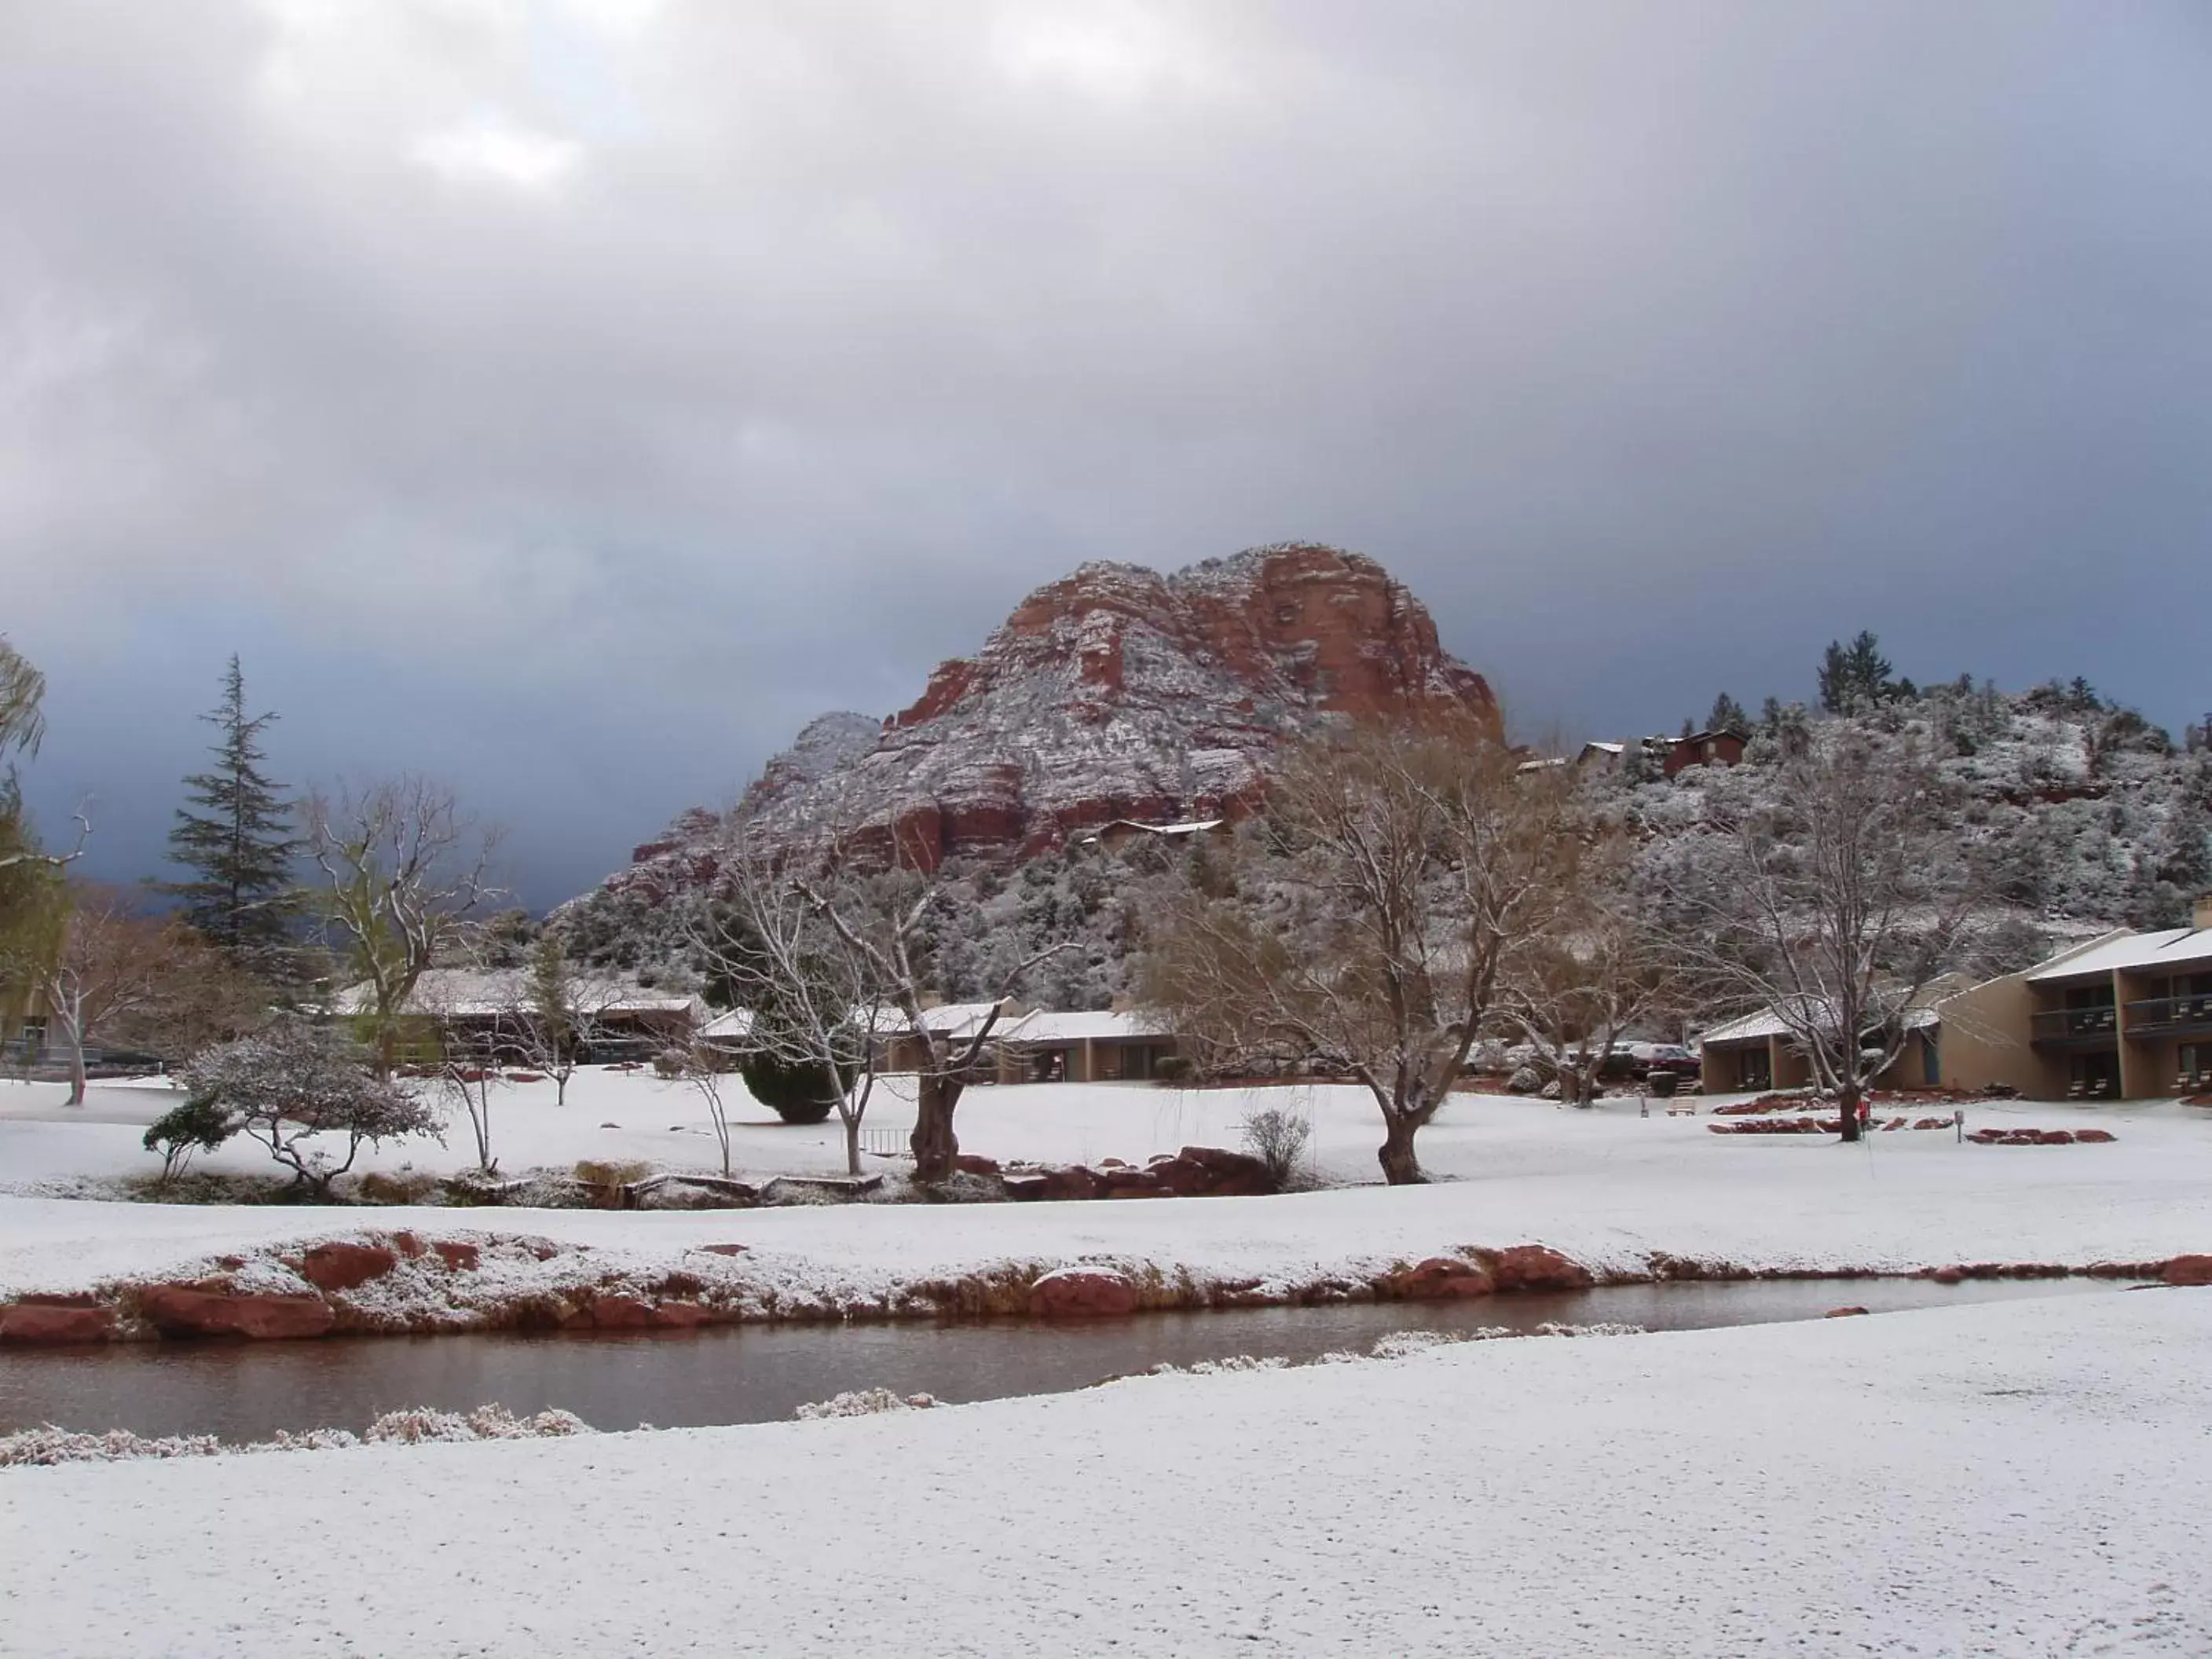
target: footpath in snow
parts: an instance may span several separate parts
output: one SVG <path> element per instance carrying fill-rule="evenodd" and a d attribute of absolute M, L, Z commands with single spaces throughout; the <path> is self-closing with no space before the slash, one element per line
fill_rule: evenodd
<path fill-rule="evenodd" d="M 0 1557 L 9 1595 L 0 1654 L 28 1656 L 408 1654 L 530 1658 L 606 1654 L 1282 1654 L 1286 1655 L 2201 1654 L 2212 1650 L 2212 1291 L 2148 1291 L 1717 1332 L 1462 1345 L 1397 1360 L 1288 1371 L 1137 1379 L 1079 1394 L 860 1419 L 541 1441 L 21 1469 L 0 1476 Z"/>

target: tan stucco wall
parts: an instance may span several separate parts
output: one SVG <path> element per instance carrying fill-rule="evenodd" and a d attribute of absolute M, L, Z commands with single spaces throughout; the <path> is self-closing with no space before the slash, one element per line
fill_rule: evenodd
<path fill-rule="evenodd" d="M 2013 974 L 1984 982 L 1938 1002 L 1936 1011 L 1940 1018 L 1939 1057 L 1943 1086 L 1967 1091 L 1979 1090 L 1992 1085 L 2008 1085 L 2033 1098 L 2060 1098 L 2064 1097 L 2066 1073 L 2063 1060 L 2055 1061 L 2035 1050 L 2030 1042 L 2036 999 L 2023 974 Z"/>

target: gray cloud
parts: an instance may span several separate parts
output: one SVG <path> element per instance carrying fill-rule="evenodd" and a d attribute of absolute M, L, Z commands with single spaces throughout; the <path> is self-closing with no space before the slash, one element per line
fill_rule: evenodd
<path fill-rule="evenodd" d="M 0 30 L 0 624 L 51 672 L 54 737 L 31 782 L 45 814 L 96 791 L 111 872 L 148 868 L 224 654 L 284 714 L 277 759 L 294 778 L 410 763 L 450 775 L 514 829 L 519 877 L 539 902 L 584 884 L 685 802 L 724 798 L 811 712 L 896 708 L 1036 583 L 1097 556 L 1167 565 L 1292 535 L 1360 546 L 1406 577 L 1529 729 L 1669 726 L 1721 690 L 1802 695 L 1822 641 L 1872 624 L 1911 673 L 2083 674 L 2176 723 L 2207 702 L 2201 590 L 2212 516 L 2212 21 L 2198 4 L 1510 5 L 827 4 L 796 9 L 626 0 L 451 0 L 360 7 L 211 3 L 15 8 Z"/>

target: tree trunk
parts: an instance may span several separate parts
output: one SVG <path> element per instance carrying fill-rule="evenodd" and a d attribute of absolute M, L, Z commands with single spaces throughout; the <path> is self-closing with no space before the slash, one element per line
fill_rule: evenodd
<path fill-rule="evenodd" d="M 1385 1114 L 1386 1137 L 1377 1158 L 1388 1184 L 1419 1184 L 1425 1180 L 1415 1154 L 1414 1138 L 1419 1125 L 1414 1120 L 1394 1110 Z"/>
<path fill-rule="evenodd" d="M 848 1175 L 857 1177 L 862 1173 L 860 1161 L 860 1122 L 858 1116 L 848 1114 L 844 1121 L 844 1134 Z"/>
<path fill-rule="evenodd" d="M 1861 1090 L 1856 1085 L 1846 1084 L 1838 1089 L 1839 1120 L 1842 1142 L 1855 1143 L 1860 1139 L 1860 1110 Z"/>
<path fill-rule="evenodd" d="M 60 1029 L 59 1035 L 69 1058 L 70 1092 L 64 1104 L 80 1108 L 85 1103 L 88 1084 L 82 1024 L 57 999 L 53 1012 Z"/>
<path fill-rule="evenodd" d="M 915 1160 L 915 1180 L 924 1185 L 935 1184 L 954 1174 L 959 1146 L 953 1127 L 953 1114 L 963 1086 L 957 1079 L 939 1073 L 924 1072 L 918 1079 L 917 1120 L 909 1144 Z"/>

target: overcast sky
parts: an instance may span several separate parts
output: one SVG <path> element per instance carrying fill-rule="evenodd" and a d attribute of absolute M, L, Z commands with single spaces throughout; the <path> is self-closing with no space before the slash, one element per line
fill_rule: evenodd
<path fill-rule="evenodd" d="M 1325 539 L 1370 552 L 1411 584 L 1528 734 L 1671 727 L 1714 695 L 1807 696 L 1821 645 L 1870 625 L 1905 673 L 2024 682 L 2076 672 L 2178 728 L 2212 696 L 2212 7 L 2196 0 L 1668 3 L 1005 3 L 605 0 L 0 0 L 0 628 L 50 673 L 50 742 L 28 781 L 47 824 L 94 797 L 99 874 L 149 872 L 228 653 L 239 651 L 286 781 L 417 767 L 510 825 L 514 878 L 537 905 L 587 885 L 687 803 L 725 801 L 812 714 L 903 705 L 939 658 L 972 648 L 1030 588 L 1095 556 L 1171 567 L 1277 538 Z"/>

